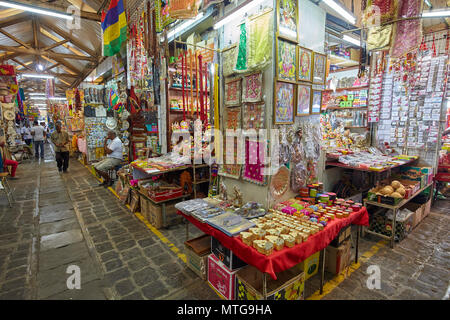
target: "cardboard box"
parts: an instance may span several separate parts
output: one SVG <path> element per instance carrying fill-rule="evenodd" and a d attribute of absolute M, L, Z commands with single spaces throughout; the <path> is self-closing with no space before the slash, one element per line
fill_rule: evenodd
<path fill-rule="evenodd" d="M 319 251 L 309 257 L 302 262 L 300 263 L 300 267 L 303 272 L 305 273 L 305 280 L 307 280 L 313 276 L 318 273 L 319 265 L 320 251 Z"/>
<path fill-rule="evenodd" d="M 163 228 L 162 205 L 158 205 L 154 204 L 149 200 L 141 196 L 141 213 L 149 223 L 153 225 L 157 229 Z M 184 219 L 177 214 L 177 209 L 175 208 L 175 204 L 166 203 L 166 221 L 167 225 L 175 225 L 180 223 Z"/>
<path fill-rule="evenodd" d="M 188 267 L 202 279 L 206 281 L 208 273 L 208 257 L 211 252 L 211 239 L 210 241 L 211 236 L 207 235 L 204 235 L 197 238 L 189 240 L 185 242 L 185 249 Z"/>
<path fill-rule="evenodd" d="M 335 247 L 339 247 L 342 243 L 350 238 L 351 234 L 351 225 L 349 225 L 341 229 L 338 235 L 330 244 L 331 246 Z"/>
<path fill-rule="evenodd" d="M 138 211 L 140 207 L 140 197 L 139 193 L 135 190 L 131 190 L 131 198 L 129 208 L 132 213 L 134 213 Z"/>
<path fill-rule="evenodd" d="M 234 300 L 235 288 L 235 277 L 238 270 L 231 271 L 220 261 L 217 258 L 213 253 L 208 256 L 208 281 L 211 286 L 220 294 L 227 300 Z"/>
<path fill-rule="evenodd" d="M 325 270 L 331 273 L 335 274 L 339 274 L 350 264 L 351 252 L 351 241 L 347 241 L 343 242 L 342 245 L 337 248 L 329 245 L 326 249 L 325 260 Z"/>
<path fill-rule="evenodd" d="M 412 228 L 414 228 L 419 224 L 422 219 L 424 206 L 416 203 L 410 202 L 403 207 L 413 212 L 412 224 Z"/>
<path fill-rule="evenodd" d="M 213 237 L 211 237 L 211 252 L 230 270 L 234 270 L 242 267 L 247 265 L 246 263 L 233 254 L 233 252 L 229 249 L 223 246 L 220 242 L 220 241 Z"/>
<path fill-rule="evenodd" d="M 304 293 L 305 275 L 302 271 L 300 265 L 297 266 L 277 274 L 277 280 L 273 280 L 270 276 L 267 276 L 267 295 L 266 300 L 304 300 Z M 263 300 L 263 273 L 254 267 L 249 265 L 238 271 L 236 275 L 235 294 L 235 300 Z"/>
<path fill-rule="evenodd" d="M 427 201 L 423 206 L 422 220 L 427 216 L 428 216 L 431 210 L 431 199 Z"/>

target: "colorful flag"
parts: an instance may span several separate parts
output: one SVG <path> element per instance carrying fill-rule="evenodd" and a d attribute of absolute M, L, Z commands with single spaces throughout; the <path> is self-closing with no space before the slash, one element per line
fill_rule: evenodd
<path fill-rule="evenodd" d="M 127 38 L 127 24 L 125 12 L 123 4 L 123 0 L 111 0 L 107 13 L 102 12 L 102 23 L 101 23 L 103 35 L 103 56 L 113 56 L 120 51 L 121 45 Z"/>

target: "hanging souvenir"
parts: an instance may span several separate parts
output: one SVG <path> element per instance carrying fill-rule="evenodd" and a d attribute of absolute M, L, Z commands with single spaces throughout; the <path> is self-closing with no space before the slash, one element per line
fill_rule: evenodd
<path fill-rule="evenodd" d="M 308 178 L 307 170 L 303 162 L 297 162 L 293 167 L 291 171 L 291 190 L 296 193 L 299 193 L 300 189 L 300 188 L 304 187 L 307 183 L 307 176 Z"/>
<path fill-rule="evenodd" d="M 266 124 L 265 109 L 265 104 L 263 101 L 258 103 L 245 103 L 243 106 L 243 123 L 242 127 L 244 130 L 248 130 L 252 129 L 257 130 L 266 128 L 265 122 Z"/>
<path fill-rule="evenodd" d="M 289 169 L 285 166 L 281 166 L 278 171 L 272 178 L 270 184 L 270 190 L 272 197 L 276 200 L 280 198 L 286 193 L 289 188 L 290 182 L 290 173 Z"/>
<path fill-rule="evenodd" d="M 230 79 L 225 81 L 225 105 L 228 106 L 235 106 L 240 105 L 241 101 L 241 79 L 239 78 L 237 79 Z"/>
<path fill-rule="evenodd" d="M 238 49 L 236 44 L 234 44 L 229 47 L 225 48 L 222 55 L 223 57 L 223 77 L 227 77 L 235 73 L 234 69 L 236 65 Z"/>
<path fill-rule="evenodd" d="M 250 17 L 248 20 L 249 37 L 248 42 L 248 70 L 261 70 L 267 67 L 271 63 L 272 59 L 273 33 L 273 19 L 272 8 L 268 8 L 261 13 Z"/>
<path fill-rule="evenodd" d="M 292 42 L 287 41 L 280 38 L 278 38 L 276 44 L 277 48 L 276 53 L 277 51 L 277 76 L 279 80 L 289 81 L 296 82 L 296 69 L 297 63 L 296 44 Z"/>
<path fill-rule="evenodd" d="M 241 124 L 241 108 L 239 107 L 235 108 L 227 108 L 226 112 L 227 116 L 227 122 L 226 129 L 230 129 L 235 130 L 239 129 L 241 127 L 240 122 Z"/>
<path fill-rule="evenodd" d="M 250 182 L 260 185 L 266 185 L 267 181 L 267 176 L 264 175 L 264 163 L 265 149 L 264 151 L 265 143 L 248 139 L 245 142 L 245 165 L 243 169 L 243 179 Z"/>
<path fill-rule="evenodd" d="M 286 127 L 282 127 L 280 131 L 281 137 L 280 135 L 279 154 L 280 158 L 279 159 L 281 164 L 286 164 L 290 162 L 291 152 L 291 147 L 287 139 L 287 131 Z"/>
<path fill-rule="evenodd" d="M 240 26 L 240 33 L 241 31 L 240 38 L 238 51 L 237 62 L 235 68 L 236 73 L 237 72 L 245 72 L 247 69 L 247 34 L 246 25 L 247 24 L 243 23 Z"/>
<path fill-rule="evenodd" d="M 242 90 L 243 94 L 242 98 L 242 102 L 258 102 L 262 100 L 262 74 L 261 72 L 257 72 L 243 77 Z"/>

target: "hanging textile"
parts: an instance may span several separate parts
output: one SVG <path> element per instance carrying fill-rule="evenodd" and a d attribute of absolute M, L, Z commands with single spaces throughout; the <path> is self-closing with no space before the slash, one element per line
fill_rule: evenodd
<path fill-rule="evenodd" d="M 260 14 L 258 14 L 249 18 L 248 27 L 249 31 L 248 40 L 248 69 L 252 70 L 265 68 L 270 62 L 272 57 L 273 31 L 273 21 L 272 8 Z"/>
<path fill-rule="evenodd" d="M 165 27 L 172 23 L 176 21 L 176 20 L 171 17 L 170 14 L 169 9 L 169 5 L 167 0 L 157 0 L 156 2 L 155 0 L 156 26 L 156 32 L 159 33 L 163 31 Z"/>
<path fill-rule="evenodd" d="M 367 43 L 367 50 L 384 50 L 389 48 L 390 46 L 392 34 L 393 26 L 394 25 L 390 24 L 385 26 L 379 27 L 374 27 L 370 28 L 368 32 Z"/>
<path fill-rule="evenodd" d="M 237 57 L 238 49 L 236 44 L 228 48 L 223 51 L 223 74 L 226 78 L 234 73 L 234 66 L 236 65 L 237 61 Z"/>
<path fill-rule="evenodd" d="M 389 24 L 382 26 L 380 25 L 393 20 L 396 15 L 397 0 L 370 0 L 368 2 L 362 18 L 362 21 L 364 25 L 369 27 L 367 42 L 367 50 L 384 50 L 389 48 L 391 44 L 393 25 Z"/>
<path fill-rule="evenodd" d="M 412 20 L 405 20 L 397 22 L 394 27 L 393 38 L 393 43 L 390 54 L 394 58 L 398 58 L 420 47 L 422 36 L 422 19 L 414 19 Z M 403 0 L 398 9 L 397 18 L 416 17 L 421 15 L 423 0 Z"/>
<path fill-rule="evenodd" d="M 246 26 L 244 22 L 240 27 L 240 37 L 238 53 L 237 61 L 235 69 L 238 72 L 246 71 L 247 69 L 247 35 Z"/>
<path fill-rule="evenodd" d="M 169 4 L 169 13 L 171 18 L 176 19 L 188 19 L 195 18 L 198 12 L 198 10 L 196 4 L 196 0 L 171 0 Z"/>
<path fill-rule="evenodd" d="M 112 56 L 119 52 L 121 47 L 121 44 L 126 41 L 127 37 L 127 22 L 124 8 L 123 4 L 123 0 L 111 0 L 107 13 L 102 12 L 102 21 L 101 23 L 103 39 L 103 56 Z"/>

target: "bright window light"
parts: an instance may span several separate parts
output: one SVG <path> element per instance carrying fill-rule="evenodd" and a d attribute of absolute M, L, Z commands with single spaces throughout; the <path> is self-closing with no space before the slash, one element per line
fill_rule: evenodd
<path fill-rule="evenodd" d="M 255 7 L 262 3 L 265 0 L 252 0 L 254 1 L 250 1 L 245 5 L 231 14 L 224 17 L 224 18 L 220 20 L 214 25 L 214 29 L 216 29 L 216 30 L 220 28 L 224 25 L 237 18 L 243 15 L 250 10 Z"/>
<path fill-rule="evenodd" d="M 450 16 L 450 10 L 431 10 L 433 11 L 424 12 L 422 13 L 422 17 L 425 18 L 437 18 Z"/>
<path fill-rule="evenodd" d="M 361 46 L 361 42 L 358 40 L 354 38 L 347 35 L 344 35 L 343 38 L 343 40 L 358 46 Z"/>
<path fill-rule="evenodd" d="M 54 77 L 55 76 L 40 74 L 22 74 L 23 77 L 36 78 L 49 79 L 53 79 Z"/>
<path fill-rule="evenodd" d="M 356 18 L 349 12 L 340 5 L 333 0 L 323 0 L 324 3 L 329 7 L 335 11 L 342 17 L 350 23 L 354 25 L 356 22 Z"/>
<path fill-rule="evenodd" d="M 173 36 L 182 31 L 187 31 L 188 28 L 192 25 L 198 21 L 203 18 L 204 14 L 203 12 L 200 12 L 196 17 L 194 20 L 189 20 L 180 24 L 170 31 L 167 36 L 169 39 Z"/>
<path fill-rule="evenodd" d="M 61 18 L 69 20 L 73 20 L 73 18 L 71 15 L 60 13 L 54 11 L 43 9 L 41 9 L 37 7 L 25 5 L 13 2 L 0 1 L 0 6 L 17 9 L 29 12 L 32 12 L 45 15 Z"/>

